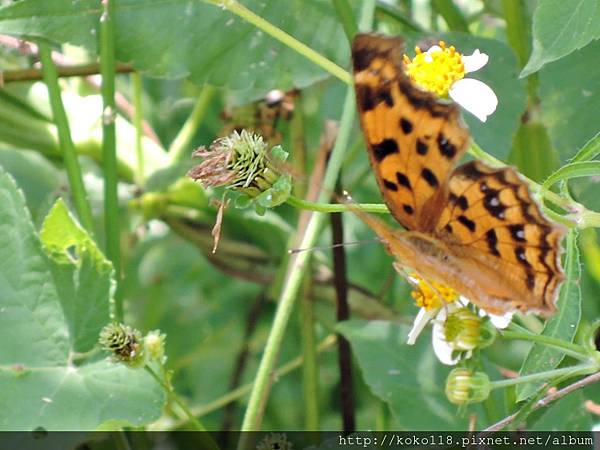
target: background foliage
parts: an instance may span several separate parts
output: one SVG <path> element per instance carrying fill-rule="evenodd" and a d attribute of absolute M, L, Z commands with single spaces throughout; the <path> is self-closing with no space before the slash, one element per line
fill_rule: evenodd
<path fill-rule="evenodd" d="M 490 64 L 477 75 L 497 92 L 500 107 L 485 125 L 464 113 L 475 142 L 490 156 L 515 165 L 534 181 L 542 182 L 551 174 L 564 199 L 584 205 L 567 217 L 579 221 L 569 239 L 566 268 L 568 279 L 561 295 L 559 315 L 545 325 L 533 317 L 521 320 L 530 331 L 577 343 L 588 338 L 593 323 L 600 317 L 600 246 L 597 231 L 600 206 L 599 79 L 597 75 L 600 30 L 597 0 L 407 1 L 251 0 L 218 4 L 197 0 L 117 0 L 111 13 L 114 35 L 101 29 L 105 12 L 99 0 L 2 0 L 0 10 L 0 156 L 0 369 L 0 429 L 91 429 L 127 426 L 166 429 L 190 426 L 184 410 L 146 371 L 113 364 L 95 346 L 99 330 L 109 321 L 110 299 L 123 300 L 125 322 L 145 332 L 158 328 L 167 335 L 167 364 L 175 392 L 208 429 L 239 429 L 280 297 L 290 249 L 299 246 L 299 209 L 287 203 L 260 216 L 251 209 L 226 208 L 219 251 L 213 255 L 211 232 L 222 190 L 204 189 L 187 178 L 193 148 L 211 143 L 232 120 L 251 121 L 268 91 L 299 89 L 290 119 L 282 116 L 276 125 L 297 177 L 294 190 L 301 197 L 314 165 L 326 120 L 340 121 L 345 104 L 349 46 L 346 32 L 365 16 L 365 3 L 374 5 L 373 30 L 405 36 L 408 50 L 422 40 L 443 39 L 467 54 L 477 48 L 490 55 Z M 485 403 L 458 409 L 445 398 L 444 383 L 449 369 L 436 361 L 427 334 L 413 348 L 404 341 L 415 310 L 404 282 L 397 277 L 381 245 L 373 244 L 345 247 L 351 320 L 337 325 L 330 249 L 315 249 L 278 354 L 278 370 L 260 427 L 264 429 L 341 429 L 339 371 L 331 333 L 339 332 L 351 343 L 357 429 L 465 429 L 473 413 L 481 429 L 522 408 L 540 389 L 538 382 L 495 390 Z M 130 72 L 117 75 L 116 160 L 119 208 L 106 217 L 104 178 L 106 174 L 106 112 L 96 76 L 60 77 L 62 99 L 93 216 L 93 231 L 80 227 L 48 92 L 39 75 L 37 47 L 13 39 L 51 46 L 60 70 L 85 67 L 97 74 L 99 50 L 113 44 L 118 63 L 111 72 Z M 573 363 L 572 359 L 543 345 L 500 339 L 480 357 L 491 379 L 501 379 L 508 371 L 530 374 Z M 589 430 L 600 419 L 584 406 L 584 400 L 600 398 L 600 386 L 592 385 L 526 418 L 529 429 Z M 382 202 L 370 172 L 359 127 L 351 121 L 339 182 L 359 203 Z M 346 241 L 369 239 L 373 234 L 352 214 L 342 216 Z M 111 238 L 119 245 L 122 272 L 118 277 L 105 253 Z M 327 216 L 316 233 L 318 246 L 331 244 Z M 106 235 L 107 223 L 119 232 Z M 340 66 L 326 65 L 318 55 Z"/>

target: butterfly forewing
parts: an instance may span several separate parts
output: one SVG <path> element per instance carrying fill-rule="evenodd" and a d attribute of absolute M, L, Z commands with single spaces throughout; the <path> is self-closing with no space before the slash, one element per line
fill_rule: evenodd
<path fill-rule="evenodd" d="M 415 87 L 405 74 L 401 57 L 402 40 L 395 38 L 388 38 L 376 35 L 357 35 L 352 47 L 355 86 L 361 122 L 369 150 L 370 159 L 380 188 L 386 203 L 397 220 L 406 228 L 412 230 L 431 231 L 437 222 L 441 207 L 446 202 L 448 177 L 456 162 L 465 151 L 469 137 L 468 133 L 459 123 L 459 111 L 455 104 L 439 102 L 434 96 Z"/>

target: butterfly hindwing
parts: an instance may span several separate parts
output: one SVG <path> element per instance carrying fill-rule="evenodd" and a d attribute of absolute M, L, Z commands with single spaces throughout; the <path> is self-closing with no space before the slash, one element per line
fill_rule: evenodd
<path fill-rule="evenodd" d="M 449 182 L 449 198 L 436 228 L 436 236 L 469 250 L 463 254 L 480 260 L 482 264 L 493 265 L 511 277 L 514 283 L 519 284 L 518 291 L 522 292 L 521 299 L 527 299 L 527 306 L 546 313 L 553 311 L 558 286 L 563 278 L 558 258 L 559 243 L 564 232 L 562 228 L 547 220 L 531 197 L 527 185 L 511 167 L 494 169 L 479 161 L 472 161 L 457 168 Z"/>
<path fill-rule="evenodd" d="M 395 218 L 408 230 L 431 231 L 436 223 L 441 207 L 446 200 L 448 177 L 456 162 L 465 151 L 469 140 L 468 132 L 460 125 L 459 110 L 455 104 L 439 102 L 434 96 L 415 87 L 405 74 L 400 54 L 402 43 L 401 39 L 372 35 L 358 35 L 353 42 L 354 79 L 361 122 L 369 149 L 370 160 L 385 201 Z"/>

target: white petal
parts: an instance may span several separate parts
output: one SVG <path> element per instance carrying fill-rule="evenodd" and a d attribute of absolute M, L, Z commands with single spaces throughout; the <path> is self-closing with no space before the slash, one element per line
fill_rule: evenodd
<path fill-rule="evenodd" d="M 413 323 L 412 328 L 408 334 L 407 341 L 408 345 L 414 345 L 417 338 L 424 328 L 435 315 L 439 311 L 436 309 L 428 310 L 425 308 L 420 308 L 420 309 Z"/>
<path fill-rule="evenodd" d="M 452 357 L 453 350 L 445 339 L 445 333 L 444 329 L 445 325 L 446 312 L 442 308 L 433 323 L 432 342 L 433 350 L 440 362 L 446 365 L 455 365 L 459 359 L 458 357 Z"/>
<path fill-rule="evenodd" d="M 450 97 L 465 109 L 484 122 L 486 121 L 488 116 L 492 114 L 497 108 L 498 100 L 493 90 L 487 85 L 479 80 L 464 78 L 454 83 L 449 92 Z"/>
<path fill-rule="evenodd" d="M 433 45 L 424 53 L 428 54 L 434 52 L 442 51 L 442 49 L 441 47 L 437 45 Z"/>
<path fill-rule="evenodd" d="M 493 325 L 498 329 L 504 329 L 508 327 L 512 320 L 513 314 L 512 312 L 509 312 L 503 315 L 499 315 L 489 314 L 490 319 Z"/>
<path fill-rule="evenodd" d="M 479 51 L 477 48 L 472 55 L 467 56 L 463 55 L 462 57 L 462 61 L 464 65 L 465 71 L 467 73 L 473 72 L 478 70 L 485 66 L 489 60 L 489 56 L 486 54 Z"/>

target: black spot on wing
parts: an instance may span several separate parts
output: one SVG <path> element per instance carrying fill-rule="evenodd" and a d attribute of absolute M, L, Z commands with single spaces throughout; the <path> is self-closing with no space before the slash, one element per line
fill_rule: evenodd
<path fill-rule="evenodd" d="M 509 225 L 508 228 L 511 234 L 511 236 L 514 241 L 521 242 L 526 242 L 525 236 L 524 225 L 522 224 L 512 224 L 514 225 Z"/>
<path fill-rule="evenodd" d="M 399 153 L 399 149 L 397 144 L 394 139 L 385 139 L 378 144 L 374 144 L 372 147 L 375 158 L 379 163 L 384 159 L 390 154 Z"/>
<path fill-rule="evenodd" d="M 493 216 L 499 219 L 505 219 L 505 211 L 507 207 L 503 204 L 501 202 L 499 198 L 499 191 L 495 189 L 486 189 L 486 193 L 484 197 L 483 203 L 487 211 Z"/>
<path fill-rule="evenodd" d="M 535 286 L 535 277 L 533 272 L 531 271 L 527 271 L 526 274 L 526 287 L 531 291 L 533 291 Z"/>
<path fill-rule="evenodd" d="M 407 135 L 411 133 L 413 129 L 413 125 L 412 122 L 404 117 L 403 116 L 400 120 L 400 125 L 405 135 Z"/>
<path fill-rule="evenodd" d="M 469 219 L 465 216 L 464 215 L 460 215 L 457 219 L 460 223 L 466 227 L 469 231 L 474 232 L 476 228 L 476 226 L 475 222 Z"/>
<path fill-rule="evenodd" d="M 373 91 L 370 86 L 362 84 L 356 84 L 356 93 L 359 106 L 360 109 L 365 112 L 374 109 L 377 103 L 376 98 Z"/>
<path fill-rule="evenodd" d="M 404 173 L 400 172 L 396 172 L 396 177 L 399 184 L 409 189 L 410 190 L 412 190 L 412 187 L 410 181 Z"/>
<path fill-rule="evenodd" d="M 421 177 L 432 187 L 436 187 L 439 185 L 439 181 L 435 175 L 431 170 L 427 168 L 423 168 L 421 172 Z"/>
<path fill-rule="evenodd" d="M 451 159 L 455 156 L 457 151 L 456 146 L 451 143 L 442 133 L 439 133 L 437 139 L 438 146 L 441 154 L 446 158 Z"/>
<path fill-rule="evenodd" d="M 461 195 L 461 196 L 457 198 L 456 204 L 464 211 L 467 209 L 468 209 L 469 206 L 467 198 L 463 195 Z"/>
<path fill-rule="evenodd" d="M 494 229 L 491 229 L 486 232 L 486 241 L 489 249 L 492 254 L 496 256 L 500 256 L 500 254 L 497 248 L 497 243 L 498 241 L 496 233 Z"/>
<path fill-rule="evenodd" d="M 388 107 L 392 107 L 394 104 L 389 85 L 383 85 L 378 87 L 375 93 L 375 103 L 385 102 Z"/>
<path fill-rule="evenodd" d="M 373 53 L 372 49 L 364 47 L 365 48 L 353 49 L 352 59 L 354 71 L 359 72 L 364 70 L 368 68 L 372 61 L 374 57 L 374 53 Z"/>
<path fill-rule="evenodd" d="M 405 204 L 404 203 L 403 208 L 404 210 L 407 214 L 412 215 L 414 212 L 414 210 L 411 205 Z"/>
<path fill-rule="evenodd" d="M 527 259 L 526 257 L 525 248 L 522 246 L 519 246 L 515 247 L 515 255 L 518 261 L 522 264 L 527 267 L 531 267 L 531 265 Z"/>
<path fill-rule="evenodd" d="M 390 190 L 395 192 L 398 191 L 398 187 L 394 182 L 384 179 L 383 178 L 383 183 L 386 189 Z"/>
<path fill-rule="evenodd" d="M 416 144 L 416 150 L 418 154 L 422 155 L 426 155 L 428 151 L 429 148 L 428 145 L 419 139 L 417 139 Z"/>

